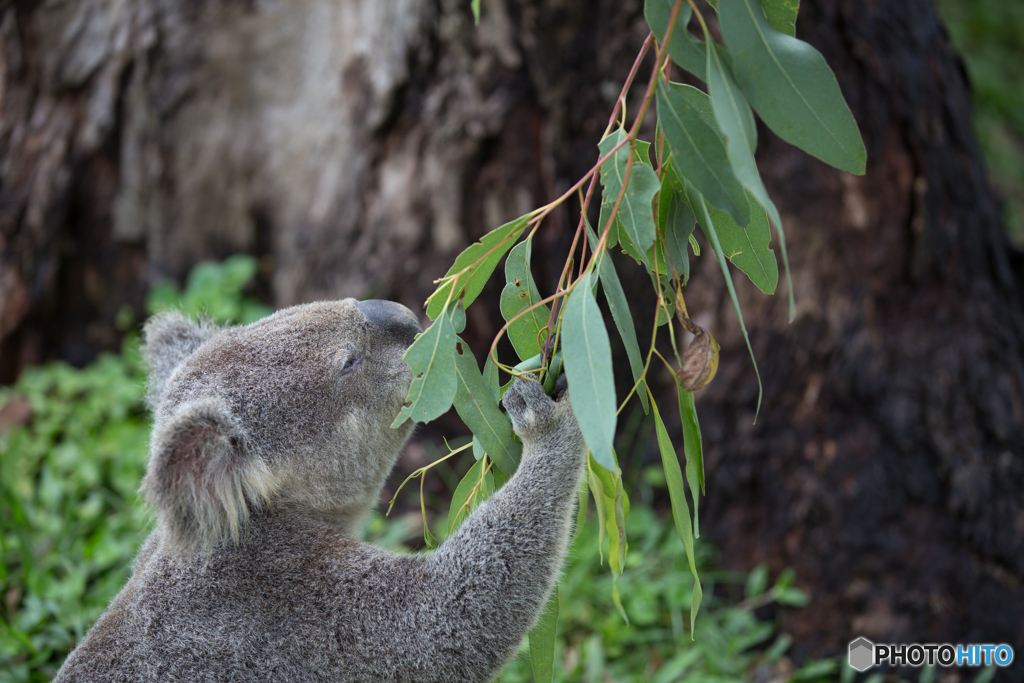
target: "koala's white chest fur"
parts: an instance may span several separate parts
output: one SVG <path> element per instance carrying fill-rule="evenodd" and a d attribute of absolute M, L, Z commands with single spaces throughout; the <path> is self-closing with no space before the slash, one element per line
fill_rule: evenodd
<path fill-rule="evenodd" d="M 356 541 L 348 533 L 374 503 L 412 427 L 389 429 L 407 391 L 411 373 L 400 357 L 420 328 L 412 313 L 395 303 L 346 300 L 292 307 L 246 327 L 222 328 L 166 313 L 147 323 L 145 354 L 151 369 L 150 405 L 156 415 L 144 492 L 158 512 L 158 526 L 137 558 L 131 580 L 60 670 L 57 681 L 192 680 L 357 681 L 481 681 L 490 679 L 513 654 L 545 602 L 564 557 L 576 494 L 587 453 L 567 399 L 552 401 L 535 382 L 516 382 L 503 401 L 524 444 L 522 465 L 509 481 L 433 554 L 399 555 Z"/>

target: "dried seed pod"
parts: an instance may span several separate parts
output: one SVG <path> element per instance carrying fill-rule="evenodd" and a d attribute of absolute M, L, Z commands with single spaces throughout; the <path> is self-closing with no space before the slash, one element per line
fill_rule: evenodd
<path fill-rule="evenodd" d="M 701 388 L 711 381 L 716 374 L 719 362 L 719 344 L 709 332 L 687 319 L 693 327 L 697 330 L 693 339 L 683 355 L 682 366 L 679 374 L 683 388 L 692 392 Z"/>

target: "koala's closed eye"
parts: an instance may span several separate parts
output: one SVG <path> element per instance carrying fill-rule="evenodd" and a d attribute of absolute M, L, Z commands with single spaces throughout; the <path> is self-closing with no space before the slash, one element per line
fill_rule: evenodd
<path fill-rule="evenodd" d="M 347 375 L 356 370 L 363 360 L 363 356 L 359 353 L 353 352 L 343 361 L 339 369 L 338 374 L 339 377 Z"/>

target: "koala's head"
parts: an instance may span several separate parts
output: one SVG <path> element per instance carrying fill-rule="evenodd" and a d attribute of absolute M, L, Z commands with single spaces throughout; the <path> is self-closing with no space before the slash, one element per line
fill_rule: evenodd
<path fill-rule="evenodd" d="M 393 302 L 344 300 L 293 306 L 247 326 L 223 328 L 174 313 L 161 313 L 146 322 L 144 356 L 151 370 L 148 401 L 155 415 L 148 469 L 141 488 L 156 509 L 169 543 L 182 551 L 211 546 L 221 540 L 238 540 L 252 508 L 267 508 L 283 514 L 301 513 L 350 530 L 373 505 L 412 427 L 390 428 L 406 397 L 412 374 L 401 357 L 421 328 L 410 310 Z"/>

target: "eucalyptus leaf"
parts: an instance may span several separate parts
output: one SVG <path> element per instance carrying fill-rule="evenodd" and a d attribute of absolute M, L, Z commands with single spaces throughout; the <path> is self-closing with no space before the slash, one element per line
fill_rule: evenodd
<path fill-rule="evenodd" d="M 693 393 L 686 390 L 677 384 L 677 388 L 679 396 L 679 405 L 688 475 L 691 462 L 695 463 L 694 470 L 701 495 L 705 493 L 705 483 L 702 448 L 702 441 Z M 694 500 L 697 500 L 697 495 L 693 488 L 693 483 L 691 480 L 691 489 Z"/>
<path fill-rule="evenodd" d="M 796 22 L 800 3 L 799 0 L 761 0 L 761 6 L 770 24 L 777 30 L 791 37 L 795 37 L 796 29 Z"/>
<path fill-rule="evenodd" d="M 561 336 L 562 340 L 563 358 L 572 398 L 572 407 L 587 445 L 600 465 L 611 471 L 616 468 L 612 451 L 616 422 L 616 397 L 612 368 L 610 344 L 602 316 L 593 294 L 592 285 L 597 276 L 590 270 L 577 282 L 568 299 L 563 316 Z"/>
<path fill-rule="evenodd" d="M 760 289 L 767 294 L 774 294 L 778 281 L 778 267 L 774 252 L 769 248 L 770 238 L 770 228 L 766 214 L 753 197 L 748 193 L 751 210 L 751 220 L 748 226 L 738 226 L 729 215 L 710 206 L 708 208 L 725 256 L 738 268 Z"/>
<path fill-rule="evenodd" d="M 665 427 L 656 404 L 652 401 L 652 411 L 655 419 L 656 435 L 662 460 L 667 486 L 669 490 L 672 513 L 677 532 L 683 544 L 694 579 L 694 586 L 691 602 L 691 638 L 693 638 L 693 631 L 702 596 L 702 590 L 695 561 L 693 528 L 686 498 L 682 473 L 674 447 Z"/>
<path fill-rule="evenodd" d="M 635 384 L 639 383 L 637 391 L 645 413 L 649 411 L 645 387 L 641 379 L 643 375 L 644 364 L 637 340 L 636 333 L 631 310 L 609 254 L 607 252 L 598 260 L 598 273 L 612 317 L 624 345 Z M 584 214 L 585 227 L 591 249 L 595 249 L 598 239 Z"/>
<path fill-rule="evenodd" d="M 505 268 L 506 284 L 500 296 L 500 310 L 505 320 L 510 321 L 521 312 L 538 303 L 542 299 L 531 273 L 530 264 L 532 240 L 528 238 L 513 248 L 506 259 Z M 541 331 L 547 326 L 550 313 L 549 309 L 545 304 L 526 313 L 508 325 L 508 336 L 520 359 L 524 360 L 541 353 L 541 346 L 538 341 Z"/>
<path fill-rule="evenodd" d="M 672 269 L 666 272 L 670 275 L 677 273 L 683 285 L 687 284 L 690 272 L 688 252 L 688 243 L 695 226 L 695 217 L 686 200 L 683 182 L 678 177 L 670 158 L 662 165 L 661 188 L 658 201 L 658 229 L 663 237 L 667 256 L 672 265 Z"/>
<path fill-rule="evenodd" d="M 859 175 L 865 172 L 866 151 L 855 121 L 843 97 L 834 75 L 820 53 L 810 45 L 776 29 L 769 22 L 757 0 L 721 0 L 719 7 L 719 21 L 723 36 L 732 56 L 732 65 L 737 81 L 750 103 L 769 127 L 782 138 L 834 167 Z"/>
<path fill-rule="evenodd" d="M 704 43 L 690 35 L 687 28 L 692 16 L 692 8 L 684 1 L 677 16 L 677 23 L 668 45 L 669 55 L 674 62 L 702 80 L 706 80 L 706 60 Z M 657 39 L 661 41 L 666 33 L 675 0 L 646 0 L 644 10 L 646 20 Z"/>
<path fill-rule="evenodd" d="M 484 379 L 467 344 L 460 339 L 461 353 L 456 351 L 454 356 L 455 374 L 457 381 L 457 390 L 454 397 L 454 405 L 456 410 L 498 468 L 510 476 L 516 470 L 521 457 L 521 446 L 513 437 L 513 432 L 509 419 L 499 408 L 492 389 Z"/>
<path fill-rule="evenodd" d="M 617 216 L 617 220 L 623 231 L 637 248 L 642 261 L 647 262 L 645 251 L 656 240 L 652 203 L 660 187 L 660 181 L 649 163 L 649 154 L 645 146 L 642 154 L 635 155 L 627 184 L 626 177 L 630 151 L 624 145 L 601 168 L 602 204 L 613 206 L 624 184 L 627 190 L 623 193 Z M 620 127 L 604 138 L 598 145 L 602 155 L 606 155 L 627 136 Z M 648 160 L 644 164 L 641 156 Z"/>
<path fill-rule="evenodd" d="M 703 198 L 697 189 L 693 187 L 687 181 L 686 186 L 687 195 L 690 205 L 696 210 L 698 223 L 708 239 L 717 258 L 739 321 L 740 327 L 752 361 L 757 379 L 759 391 L 755 419 L 760 407 L 763 394 L 763 389 L 756 361 L 742 315 L 741 308 L 716 229 Z"/>
<path fill-rule="evenodd" d="M 449 299 L 456 300 L 461 296 L 464 308 L 468 308 L 480 293 L 504 254 L 511 248 L 536 211 L 532 212 L 499 227 L 485 235 L 481 240 L 471 245 L 458 256 L 446 274 L 446 279 L 469 267 L 468 272 L 459 275 L 457 279 L 443 281 L 438 288 L 427 300 L 427 314 L 429 318 L 436 319 Z"/>
<path fill-rule="evenodd" d="M 475 487 L 479 493 L 483 488 L 482 475 L 482 470 L 485 460 L 478 460 L 472 466 L 457 486 L 453 494 L 449 510 L 448 521 L 448 536 L 454 533 L 472 510 L 476 508 L 469 496 Z"/>
<path fill-rule="evenodd" d="M 419 335 L 402 357 L 414 375 L 405 404 L 391 426 L 395 429 L 410 418 L 416 422 L 428 422 L 438 417 L 449 409 L 456 394 L 455 351 L 456 335 L 452 319 L 455 306 L 449 305 L 428 329 Z"/>
<path fill-rule="evenodd" d="M 704 487 L 704 476 L 702 456 L 702 447 L 693 394 L 679 386 L 680 413 L 682 420 L 686 466 L 685 471 L 694 507 L 694 538 L 700 538 L 699 525 L 699 500 Z"/>
<path fill-rule="evenodd" d="M 735 175 L 748 192 L 748 199 L 753 198 L 770 217 L 778 232 L 787 275 L 789 279 L 789 267 L 784 231 L 779 212 L 765 189 L 754 159 L 753 153 L 756 146 L 756 139 L 751 131 L 752 121 L 749 104 L 736 84 L 730 67 L 717 58 L 716 54 L 709 50 L 708 55 L 709 91 L 713 114 L 726 139 L 727 153 Z M 775 275 L 771 277 L 770 291 L 759 284 L 762 290 L 768 293 L 774 292 L 777 281 L 777 264 L 772 254 L 771 259 Z M 790 283 L 789 294 L 790 320 L 795 316 L 795 305 L 792 285 Z M 751 203 L 752 225 L 763 217 L 763 213 L 755 209 L 755 204 Z M 743 270 L 750 275 L 746 268 L 739 266 Z M 770 239 L 768 234 L 765 249 Z M 767 269 L 763 275 L 769 276 Z"/>
<path fill-rule="evenodd" d="M 531 664 L 536 683 L 549 683 L 553 680 L 554 668 L 554 655 L 559 608 L 558 595 L 558 589 L 556 585 L 540 615 L 538 622 L 529 633 L 529 644 Z"/>
<path fill-rule="evenodd" d="M 707 122 L 698 107 L 698 103 L 705 105 L 710 112 L 710 105 L 705 94 L 691 86 L 675 83 L 667 83 L 658 79 L 658 119 L 676 166 L 697 189 L 717 207 L 728 212 L 741 225 L 745 225 L 750 221 L 749 209 L 742 186 L 735 176 L 727 154 L 725 143 L 719 132 Z"/>

